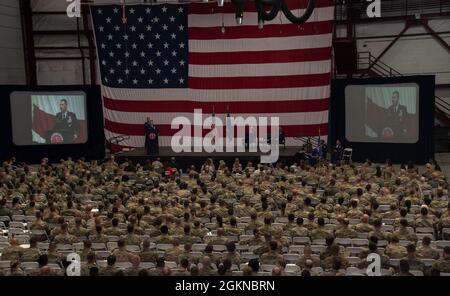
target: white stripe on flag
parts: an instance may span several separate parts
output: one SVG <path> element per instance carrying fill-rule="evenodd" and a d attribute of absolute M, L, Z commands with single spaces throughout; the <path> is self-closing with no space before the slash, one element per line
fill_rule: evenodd
<path fill-rule="evenodd" d="M 103 95 L 111 99 L 124 100 L 149 101 L 154 100 L 188 100 L 201 102 L 218 101 L 232 102 L 251 101 L 266 101 L 275 102 L 281 100 L 291 100 L 293 101 L 329 98 L 330 94 L 330 88 L 328 84 L 324 86 L 293 88 L 279 88 L 257 89 L 238 89 L 234 90 L 230 89 L 209 90 L 187 89 L 139 89 L 113 88 L 102 85 L 102 91 Z"/>
<path fill-rule="evenodd" d="M 203 52 L 207 53 L 216 52 L 231 52 L 252 51 L 281 50 L 307 49 L 314 48 L 321 48 L 330 47 L 332 43 L 332 33 L 327 34 L 306 36 L 280 37 L 256 38 L 226 39 L 202 40 L 189 40 L 189 52 Z"/>

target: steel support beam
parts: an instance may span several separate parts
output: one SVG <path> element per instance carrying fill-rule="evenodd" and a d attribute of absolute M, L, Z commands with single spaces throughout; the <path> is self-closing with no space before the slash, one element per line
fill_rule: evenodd
<path fill-rule="evenodd" d="M 89 25 L 90 7 L 86 5 L 82 5 L 82 15 L 83 21 L 84 33 L 87 39 L 89 48 L 89 54 L 90 60 L 89 58 L 90 68 L 90 77 L 91 85 L 96 85 L 97 83 L 96 64 L 96 49 L 92 30 L 89 29 Z"/>
<path fill-rule="evenodd" d="M 421 23 L 422 25 L 429 34 L 440 44 L 450 53 L 450 46 L 446 41 L 441 38 L 437 32 L 436 32 L 429 26 L 427 21 L 422 21 Z"/>
<path fill-rule="evenodd" d="M 370 70 L 373 66 L 375 64 L 386 54 L 389 50 L 405 33 L 410 27 L 411 26 L 409 22 L 406 22 L 405 25 L 404 29 L 399 33 L 399 35 L 394 38 L 391 42 L 382 52 L 379 56 L 375 58 L 375 59 L 368 68 L 367 70 Z"/>
<path fill-rule="evenodd" d="M 37 85 L 37 79 L 36 60 L 34 44 L 33 26 L 32 13 L 31 5 L 29 0 L 20 0 L 19 3 L 20 7 L 21 21 L 22 32 L 23 50 L 25 66 L 25 71 L 26 83 L 29 85 Z"/>

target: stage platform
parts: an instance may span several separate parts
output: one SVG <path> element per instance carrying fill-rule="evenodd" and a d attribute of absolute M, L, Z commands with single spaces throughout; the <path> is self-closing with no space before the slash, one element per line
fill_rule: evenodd
<path fill-rule="evenodd" d="M 144 164 L 148 160 L 154 161 L 158 156 L 162 162 L 169 160 L 171 157 L 175 157 L 178 165 L 180 169 L 186 170 L 191 165 L 195 165 L 198 169 L 204 163 L 207 158 L 212 158 L 216 164 L 221 160 L 224 160 L 230 167 L 236 158 L 240 159 L 241 164 L 246 165 L 247 161 L 251 161 L 255 164 L 260 162 L 261 152 L 216 152 L 212 153 L 202 152 L 190 152 L 176 153 L 169 147 L 160 147 L 158 155 L 147 155 L 145 148 L 139 148 L 129 151 L 120 152 L 115 154 L 116 159 L 120 162 L 126 159 L 128 159 L 136 163 Z M 291 163 L 293 162 L 296 154 L 299 150 L 299 147 L 280 147 L 278 162 Z"/>

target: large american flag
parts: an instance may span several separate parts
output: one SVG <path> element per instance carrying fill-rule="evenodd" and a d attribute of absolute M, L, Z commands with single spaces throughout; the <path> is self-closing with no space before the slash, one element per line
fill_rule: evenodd
<path fill-rule="evenodd" d="M 101 75 L 106 137 L 110 138 L 120 135 L 131 136 L 120 145 L 127 147 L 144 147 L 144 133 L 143 124 L 149 116 L 160 129 L 160 146 L 170 146 L 170 138 L 179 130 L 171 129 L 171 120 L 177 116 L 186 116 L 193 122 L 193 109 L 202 109 L 205 117 L 213 113 L 224 121 L 228 112 L 233 116 L 278 116 L 286 137 L 286 145 L 297 145 L 296 137 L 327 135 L 331 64 L 331 50 L 334 10 L 333 0 L 316 0 L 316 6 L 313 14 L 306 24 L 298 25 L 290 23 L 281 12 L 273 21 L 266 22 L 261 30 L 257 25 L 257 15 L 254 2 L 247 2 L 242 25 L 236 25 L 234 4 L 226 3 L 224 7 L 218 7 L 216 3 L 113 5 L 97 5 L 91 6 Z M 297 15 L 303 13 L 307 0 L 286 0 L 292 12 Z"/>

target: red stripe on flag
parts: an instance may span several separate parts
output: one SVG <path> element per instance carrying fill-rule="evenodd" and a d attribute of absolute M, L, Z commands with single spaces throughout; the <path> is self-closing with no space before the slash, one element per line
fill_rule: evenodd
<path fill-rule="evenodd" d="M 233 114 L 246 113 L 273 113 L 314 112 L 328 110 L 329 104 L 328 99 L 297 100 L 295 101 L 278 101 L 274 98 L 272 101 L 262 102 L 255 101 L 239 102 L 197 102 L 185 100 L 171 101 L 139 101 L 115 99 L 104 97 L 103 100 L 105 109 L 126 112 L 193 112 L 194 109 L 211 110 L 211 106 L 215 106 L 215 114 L 221 113 L 225 114 L 230 110 Z"/>
<path fill-rule="evenodd" d="M 318 130 L 328 130 L 328 123 L 322 123 L 324 124 L 301 125 L 291 125 L 281 126 L 287 138 L 288 137 L 295 137 L 314 136 L 318 134 Z M 111 132 L 118 134 L 122 134 L 134 136 L 144 136 L 144 129 L 143 124 L 130 124 L 114 122 L 107 119 L 105 119 L 105 128 Z M 172 136 L 181 129 L 171 129 L 171 125 L 164 124 L 162 125 L 157 125 L 159 132 L 159 136 Z M 210 130 L 202 130 L 203 137 L 204 136 L 211 131 Z M 223 126 L 223 136 L 226 137 L 226 126 Z M 194 126 L 191 126 L 191 135 L 194 136 Z M 270 129 L 267 130 L 270 132 Z"/>
<path fill-rule="evenodd" d="M 218 7 L 216 2 L 212 3 L 189 3 L 188 10 L 189 14 L 201 14 L 224 13 L 235 13 L 236 7 L 234 4 L 229 2 L 225 3 L 223 7 Z M 308 1 L 306 0 L 285 0 L 290 10 L 299 9 L 305 9 L 307 5 Z M 315 8 L 334 6 L 333 0 L 315 0 Z M 256 12 L 256 7 L 254 1 L 246 3 L 244 12 Z"/>
<path fill-rule="evenodd" d="M 226 27 L 225 33 L 222 33 L 222 26 L 210 27 L 189 27 L 189 40 L 201 40 L 224 39 L 255 38 L 263 38 L 282 37 L 299 36 L 314 35 L 332 33 L 333 21 L 329 21 L 313 22 L 304 24 L 301 26 L 294 24 L 282 24 L 266 25 L 263 30 L 259 29 L 256 25 L 252 26 L 242 26 Z"/>
<path fill-rule="evenodd" d="M 231 52 L 213 52 L 209 53 L 189 52 L 189 64 L 204 65 L 235 64 L 247 64 L 270 63 L 283 63 L 296 62 L 319 61 L 331 59 L 331 47 L 324 47 L 326 48 L 297 49 L 293 50 L 253 51 Z"/>

